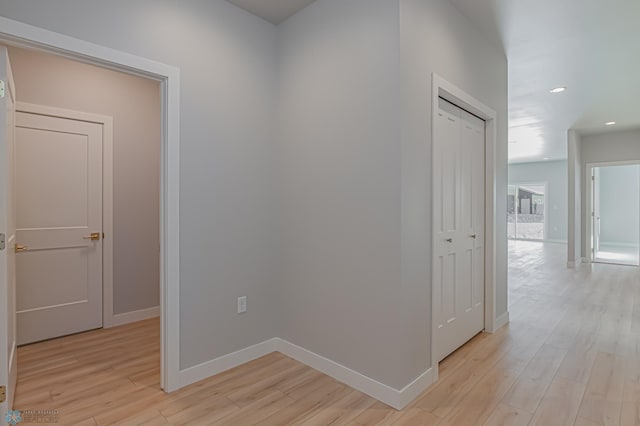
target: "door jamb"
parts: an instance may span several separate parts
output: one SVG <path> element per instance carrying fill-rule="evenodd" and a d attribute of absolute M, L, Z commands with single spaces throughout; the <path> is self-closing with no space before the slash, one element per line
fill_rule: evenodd
<path fill-rule="evenodd" d="M 159 81 L 161 88 L 161 132 L 160 203 L 161 289 L 160 294 L 161 328 L 161 369 L 161 387 L 168 393 L 181 387 L 179 310 L 180 304 L 180 229 L 179 225 L 180 173 L 180 69 L 176 67 L 51 31 L 0 16 L 0 40 L 10 45 L 43 51 L 101 67 L 115 70 Z"/>
<path fill-rule="evenodd" d="M 496 168 L 497 160 L 497 114 L 494 110 L 437 74 L 433 72 L 432 79 L 432 99 L 431 134 L 432 147 L 435 140 L 435 124 L 438 108 L 438 101 L 441 97 L 454 104 L 485 120 L 485 277 L 485 331 L 492 334 L 508 322 L 508 311 L 496 319 L 496 262 L 497 244 L 496 239 L 497 217 L 497 172 Z M 431 277 L 432 282 L 431 289 L 432 306 L 431 311 L 431 368 L 436 381 L 438 376 L 438 362 L 436 358 L 435 342 L 436 328 L 435 313 L 436 301 L 434 296 L 435 268 L 433 268 L 435 256 L 435 236 L 432 230 L 436 228 L 433 222 L 435 203 L 432 203 L 431 244 L 432 253 L 430 261 L 432 266 Z M 435 160 L 432 155 L 431 169 L 433 174 Z M 434 181 L 432 176 L 432 186 Z"/>
<path fill-rule="evenodd" d="M 585 192 L 586 198 L 586 210 L 583 214 L 585 234 L 585 240 L 584 244 L 589 244 L 585 248 L 585 261 L 592 264 L 595 260 L 593 257 L 593 237 L 594 225 L 592 217 L 592 213 L 594 210 L 593 189 L 593 181 L 591 178 L 594 168 L 603 167 L 610 167 L 630 165 L 636 165 L 640 166 L 640 160 L 627 160 L 625 161 L 620 161 L 598 162 L 586 163 L 585 168 L 586 172 L 585 176 L 586 184 Z"/>

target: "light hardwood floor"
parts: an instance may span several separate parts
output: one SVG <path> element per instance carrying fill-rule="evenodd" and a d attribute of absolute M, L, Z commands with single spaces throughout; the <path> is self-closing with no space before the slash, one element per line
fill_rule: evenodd
<path fill-rule="evenodd" d="M 442 425 L 640 425 L 640 269 L 631 267 L 604 265 L 586 265 L 577 270 L 566 269 L 566 245 L 516 242 L 510 245 L 510 301 L 511 323 L 494 335 L 481 334 L 441 363 L 439 382 L 403 411 L 398 412 L 281 354 L 273 354 L 168 395 L 159 390 L 158 321 L 151 320 L 113 329 L 95 331 L 19 348 L 19 380 L 16 403 L 17 409 L 58 409 L 59 424 L 194 425 L 217 424 L 236 425 Z"/>

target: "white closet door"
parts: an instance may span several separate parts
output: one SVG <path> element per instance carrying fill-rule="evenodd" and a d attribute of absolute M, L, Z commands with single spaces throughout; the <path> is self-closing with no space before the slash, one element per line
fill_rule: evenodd
<path fill-rule="evenodd" d="M 484 328 L 484 214 L 485 176 L 484 166 L 485 150 L 485 122 L 441 99 L 435 122 L 434 161 L 434 283 L 436 331 L 435 340 L 437 361 L 441 360 L 470 339 Z"/>

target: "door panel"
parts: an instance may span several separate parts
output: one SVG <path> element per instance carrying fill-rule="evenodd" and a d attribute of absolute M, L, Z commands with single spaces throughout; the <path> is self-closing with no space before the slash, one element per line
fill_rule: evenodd
<path fill-rule="evenodd" d="M 19 229 L 48 228 L 67 228 L 71 226 L 87 225 L 88 163 L 88 137 L 84 135 L 57 132 L 49 130 L 20 127 L 17 129 L 18 151 L 16 167 L 18 172 L 17 203 L 18 208 L 17 225 Z M 75 165 L 69 168 L 69 164 Z"/>
<path fill-rule="evenodd" d="M 74 248 L 60 248 L 54 256 L 47 250 L 34 250 L 20 254 L 17 266 L 20 276 L 17 299 L 18 301 L 17 308 L 20 313 L 48 306 L 55 306 L 64 304 L 84 302 L 90 298 L 90 292 L 86 285 L 88 272 L 86 247 Z M 48 286 L 43 286 L 42 282 L 47 282 Z"/>
<path fill-rule="evenodd" d="M 484 217 L 485 175 L 484 167 L 485 149 L 485 122 L 445 101 L 440 100 L 435 122 L 433 151 L 434 159 L 434 234 L 435 242 L 434 277 L 435 316 L 436 323 L 435 350 L 438 362 L 484 329 Z"/>
<path fill-rule="evenodd" d="M 459 192 L 460 184 L 458 176 L 460 143 L 459 112 L 449 104 L 441 100 L 441 108 L 438 112 L 437 123 L 435 130 L 435 136 L 437 140 L 451 141 L 451 143 L 435 144 L 433 148 L 435 160 L 434 165 L 434 217 L 435 249 L 436 257 L 434 263 L 435 268 L 434 277 L 435 316 L 438 323 L 437 339 L 442 342 L 442 346 L 450 347 L 451 343 L 445 341 L 448 335 L 442 331 L 447 327 L 457 321 L 456 298 L 456 288 L 453 284 L 457 279 L 457 251 L 455 247 L 459 220 Z"/>
<path fill-rule="evenodd" d="M 0 385 L 7 386 L 6 401 L 0 404 L 0 425 L 6 425 L 5 418 L 7 411 L 11 409 L 14 397 L 17 374 L 17 353 L 15 311 L 15 253 L 13 247 L 15 243 L 14 160 L 15 125 L 15 91 L 7 49 L 0 46 L 0 79 L 4 84 L 4 96 L 0 98 L 0 233 L 5 234 L 5 248 L 0 251 Z"/>
<path fill-rule="evenodd" d="M 62 118 L 19 112 L 17 116 L 16 174 L 17 180 L 17 240 L 27 249 L 17 254 L 18 343 L 23 344 L 102 327 L 102 240 L 89 240 L 90 233 L 102 233 L 102 125 Z"/>
<path fill-rule="evenodd" d="M 593 170 L 592 180 L 593 194 L 593 209 L 592 214 L 593 232 L 592 255 L 592 260 L 597 260 L 600 249 L 600 229 L 601 231 L 600 222 L 600 168 L 596 166 Z"/>
<path fill-rule="evenodd" d="M 472 254 L 472 280 L 471 285 L 473 317 L 472 322 L 479 333 L 484 327 L 484 312 L 485 290 L 484 282 L 485 252 L 485 166 L 485 123 L 486 122 L 462 110 L 463 124 L 463 152 L 467 152 L 468 166 L 469 205 L 467 222 L 469 226 L 466 231 Z"/>

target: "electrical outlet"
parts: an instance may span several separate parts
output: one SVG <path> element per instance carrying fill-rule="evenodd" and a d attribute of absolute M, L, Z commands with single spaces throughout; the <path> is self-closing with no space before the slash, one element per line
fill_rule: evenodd
<path fill-rule="evenodd" d="M 241 297 L 240 296 L 237 300 L 237 313 L 240 314 L 245 313 L 247 310 L 247 297 L 245 296 Z"/>

